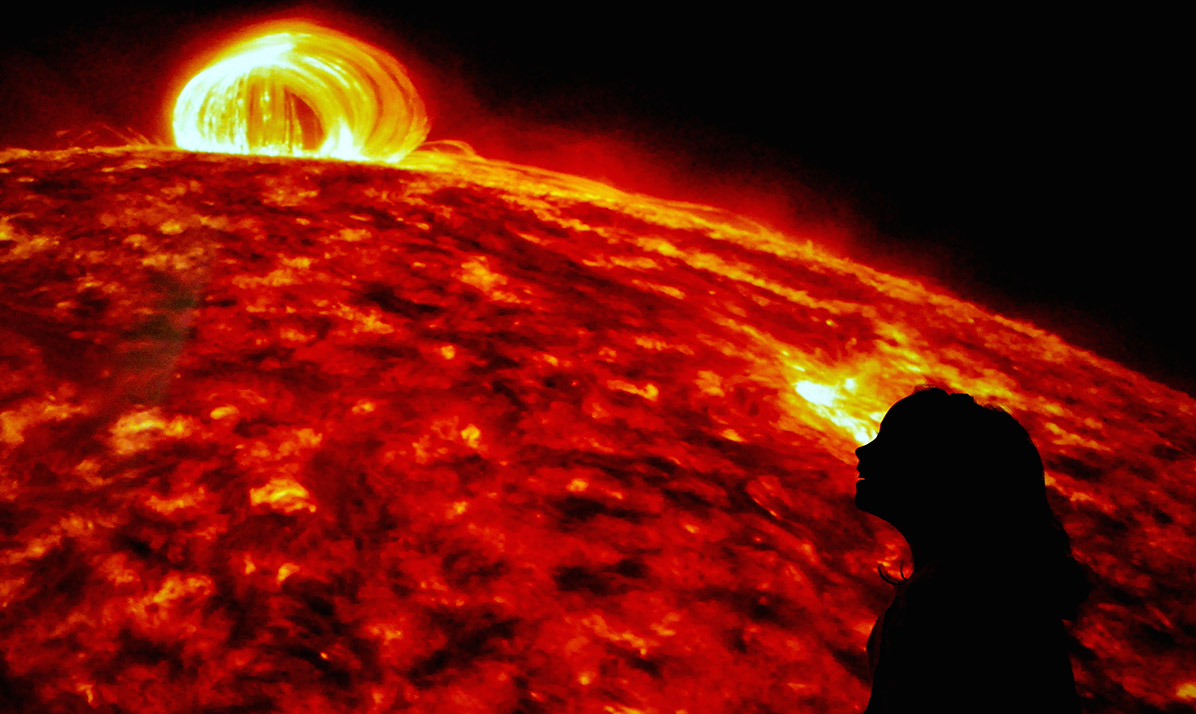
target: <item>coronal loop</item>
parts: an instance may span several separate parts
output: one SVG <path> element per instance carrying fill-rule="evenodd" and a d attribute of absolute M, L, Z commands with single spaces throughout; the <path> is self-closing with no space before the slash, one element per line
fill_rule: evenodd
<path fill-rule="evenodd" d="M 175 103 L 172 120 L 175 143 L 184 149 L 225 153 L 300 156 L 395 163 L 419 146 L 427 135 L 428 123 L 424 105 L 400 62 L 382 50 L 336 31 L 303 22 L 292 21 L 270 25 L 228 48 L 184 86 Z"/>

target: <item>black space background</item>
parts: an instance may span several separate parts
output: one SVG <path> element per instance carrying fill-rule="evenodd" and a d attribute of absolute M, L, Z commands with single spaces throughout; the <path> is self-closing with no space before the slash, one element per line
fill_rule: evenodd
<path fill-rule="evenodd" d="M 328 21 L 393 50 L 412 70 L 432 112 L 432 139 L 461 138 L 488 155 L 585 173 L 634 190 L 722 205 L 814 237 L 866 264 L 915 276 L 1012 317 L 1024 318 L 1191 395 L 1196 393 L 1196 372 L 1186 349 L 1192 320 L 1191 228 L 1179 202 L 1188 200 L 1191 114 L 1181 97 L 1192 92 L 1192 73 L 1182 65 L 1179 16 L 980 8 L 933 11 L 768 9 L 743 2 L 704 11 L 637 5 L 472 6 L 340 1 L 300 5 L 265 2 L 170 7 L 128 4 L 67 11 L 63 5 L 29 6 L 0 33 L 0 146 L 50 147 L 71 142 L 55 134 L 103 124 L 169 141 L 160 114 L 181 67 L 219 33 L 247 22 L 297 12 Z"/>

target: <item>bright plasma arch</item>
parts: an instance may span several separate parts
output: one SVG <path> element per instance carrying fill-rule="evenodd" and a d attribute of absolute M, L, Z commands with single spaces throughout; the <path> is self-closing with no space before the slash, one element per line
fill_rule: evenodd
<path fill-rule="evenodd" d="M 403 66 L 386 52 L 341 33 L 296 20 L 250 28 L 185 85 L 175 102 L 172 119 L 175 142 L 181 148 L 204 152 L 290 156 L 396 163 L 421 144 L 428 133 L 426 110 Z"/>

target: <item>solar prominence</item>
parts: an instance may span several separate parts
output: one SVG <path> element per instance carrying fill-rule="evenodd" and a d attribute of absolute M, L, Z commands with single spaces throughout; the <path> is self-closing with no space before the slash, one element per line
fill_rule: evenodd
<path fill-rule="evenodd" d="M 229 153 L 318 157 L 395 163 L 421 144 L 429 127 L 424 107 L 403 66 L 388 53 L 344 34 L 304 22 L 287 21 L 249 32 L 249 37 L 235 42 L 186 84 L 175 102 L 172 125 L 177 146 L 190 150 Z"/>

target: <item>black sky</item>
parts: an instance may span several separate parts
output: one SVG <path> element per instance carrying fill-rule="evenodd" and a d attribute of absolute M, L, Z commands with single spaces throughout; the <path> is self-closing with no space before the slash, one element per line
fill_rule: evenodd
<path fill-rule="evenodd" d="M 838 250 L 871 265 L 915 274 L 1013 317 L 1023 317 L 1172 386 L 1196 395 L 1196 370 L 1186 352 L 1192 284 L 1185 248 L 1191 238 L 1179 213 L 1181 177 L 1187 170 L 1179 139 L 1181 97 L 1190 83 L 1179 62 L 1178 18 L 1054 13 L 903 13 L 768 11 L 743 5 L 734 14 L 665 14 L 646 5 L 471 9 L 458 4 L 386 6 L 346 1 L 333 4 L 208 3 L 201 9 L 124 5 L 71 13 L 35 8 L 26 25 L 10 25 L 0 39 L 0 145 L 52 147 L 56 131 L 102 123 L 164 139 L 159 111 L 178 66 L 216 31 L 291 9 L 355 24 L 422 74 L 433 111 L 433 138 L 463 138 L 490 155 L 535 156 L 569 169 L 578 149 L 553 159 L 547 145 L 601 134 L 600 153 L 617 144 L 636 160 L 590 157 L 602 175 L 621 185 L 768 213 L 768 220 L 826 237 Z"/>

